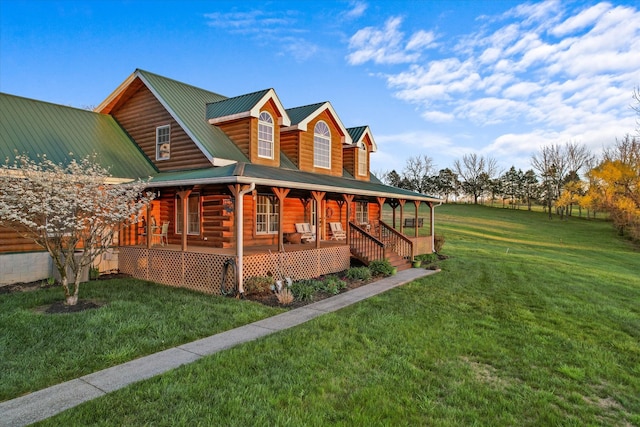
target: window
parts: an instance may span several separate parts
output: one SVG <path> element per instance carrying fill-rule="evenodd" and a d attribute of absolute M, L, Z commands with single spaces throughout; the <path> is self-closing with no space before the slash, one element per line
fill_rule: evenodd
<path fill-rule="evenodd" d="M 188 196 L 187 207 L 187 234 L 198 235 L 200 234 L 200 199 L 199 194 L 192 194 Z M 182 216 L 183 212 L 182 203 L 182 198 L 176 195 L 176 210 L 175 214 L 176 232 L 178 234 L 182 234 L 182 230 L 183 220 Z"/>
<path fill-rule="evenodd" d="M 356 205 L 356 222 L 359 224 L 365 224 L 369 222 L 368 205 L 368 203 L 364 202 L 357 202 Z"/>
<path fill-rule="evenodd" d="M 271 116 L 268 112 L 261 112 L 258 121 L 258 157 L 273 159 L 274 143 L 274 131 L 273 120 Z"/>
<path fill-rule="evenodd" d="M 319 121 L 314 128 L 314 167 L 330 168 L 331 164 L 330 160 L 331 148 L 330 129 L 324 121 Z"/>
<path fill-rule="evenodd" d="M 156 160 L 166 160 L 170 159 L 170 125 L 164 125 L 156 128 Z"/>
<path fill-rule="evenodd" d="M 358 174 L 364 177 L 367 173 L 367 150 L 366 145 L 363 144 L 358 150 Z"/>
<path fill-rule="evenodd" d="M 278 233 L 279 219 L 279 204 L 278 200 L 275 196 L 263 195 L 258 195 L 256 202 L 256 234 L 274 234 Z"/>

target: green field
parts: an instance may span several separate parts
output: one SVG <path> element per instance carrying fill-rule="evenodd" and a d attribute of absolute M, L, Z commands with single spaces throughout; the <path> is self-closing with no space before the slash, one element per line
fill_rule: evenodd
<path fill-rule="evenodd" d="M 640 252 L 628 242 L 617 237 L 609 222 L 579 219 L 549 220 L 543 213 L 464 205 L 449 205 L 436 208 L 436 232 L 447 237 L 443 252 L 450 257 L 440 262 L 441 272 L 293 328 L 223 352 L 79 406 L 42 423 L 46 425 L 391 425 L 622 425 L 640 425 Z"/>

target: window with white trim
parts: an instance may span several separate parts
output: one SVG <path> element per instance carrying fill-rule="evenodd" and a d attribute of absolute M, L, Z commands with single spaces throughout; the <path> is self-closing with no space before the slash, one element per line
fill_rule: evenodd
<path fill-rule="evenodd" d="M 199 194 L 190 194 L 187 203 L 187 234 L 194 235 L 200 235 L 200 198 Z M 175 224 L 176 224 L 175 230 L 177 234 L 182 234 L 183 218 L 182 197 L 176 196 Z"/>
<path fill-rule="evenodd" d="M 366 176 L 367 172 L 367 148 L 365 144 L 363 144 L 359 147 L 358 152 L 358 174 L 361 176 Z"/>
<path fill-rule="evenodd" d="M 156 160 L 166 160 L 170 159 L 170 125 L 164 125 L 156 128 Z"/>
<path fill-rule="evenodd" d="M 331 167 L 331 139 L 330 130 L 327 124 L 323 120 L 316 123 L 314 130 L 314 167 L 329 168 Z"/>
<path fill-rule="evenodd" d="M 274 128 L 272 116 L 268 112 L 264 111 L 260 113 L 258 121 L 258 157 L 273 159 L 274 145 Z"/>
<path fill-rule="evenodd" d="M 368 203 L 366 202 L 357 202 L 356 205 L 356 222 L 359 224 L 364 224 L 369 223 Z"/>
<path fill-rule="evenodd" d="M 276 196 L 266 195 L 258 195 L 256 199 L 256 234 L 278 234 L 279 218 L 279 201 Z"/>

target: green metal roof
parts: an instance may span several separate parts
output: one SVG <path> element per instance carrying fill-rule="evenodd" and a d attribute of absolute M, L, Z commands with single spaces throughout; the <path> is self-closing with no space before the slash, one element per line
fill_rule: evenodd
<path fill-rule="evenodd" d="M 325 104 L 325 102 L 319 103 L 287 109 L 286 111 L 289 116 L 291 120 L 291 125 L 297 125 Z"/>
<path fill-rule="evenodd" d="M 354 144 L 358 142 L 363 135 L 366 130 L 367 130 L 367 126 L 362 126 L 358 127 L 348 128 L 347 129 L 348 132 L 351 137 Z"/>
<path fill-rule="evenodd" d="M 350 194 L 373 197 L 401 198 L 411 200 L 433 201 L 438 202 L 439 198 L 418 193 L 382 184 L 376 179 L 372 181 L 361 181 L 349 178 L 332 176 L 246 163 L 237 163 L 239 164 L 221 167 L 165 173 L 161 173 L 153 177 L 149 185 L 158 187 L 167 186 L 206 184 L 245 183 L 254 182 L 258 185 L 292 188 Z"/>
<path fill-rule="evenodd" d="M 20 154 L 26 154 L 35 160 L 38 155 L 46 154 L 47 158 L 57 163 L 67 164 L 72 158 L 80 159 L 94 153 L 98 153 L 98 160 L 114 177 L 123 178 L 149 177 L 158 171 L 127 134 L 111 116 L 93 112 L 0 93 L 0 160 L 14 157 L 16 151 Z"/>
<path fill-rule="evenodd" d="M 206 118 L 209 119 L 229 116 L 249 111 L 268 93 L 270 89 L 260 91 L 222 100 L 212 103 L 207 104 L 206 109 Z"/>
<path fill-rule="evenodd" d="M 136 70 L 136 74 L 140 77 L 161 102 L 181 125 L 209 159 L 216 158 L 244 162 L 248 161 L 247 157 L 241 151 L 222 130 L 209 124 L 205 118 L 207 104 L 225 100 L 224 96 L 142 70 Z"/>

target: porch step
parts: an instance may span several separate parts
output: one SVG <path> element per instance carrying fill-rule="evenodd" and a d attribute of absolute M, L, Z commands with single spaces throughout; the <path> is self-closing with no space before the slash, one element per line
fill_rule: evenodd
<path fill-rule="evenodd" d="M 388 258 L 390 263 L 395 267 L 396 267 L 398 271 L 402 271 L 411 268 L 412 265 L 411 262 L 406 260 L 398 254 L 392 253 Z"/>
<path fill-rule="evenodd" d="M 393 252 L 387 251 L 387 257 L 392 266 L 396 267 L 398 271 L 405 270 L 411 268 L 411 262 L 406 260 L 401 256 Z M 362 261 L 368 265 L 368 261 L 371 257 L 371 255 L 363 254 L 357 254 L 352 251 L 352 255 L 356 258 Z"/>

